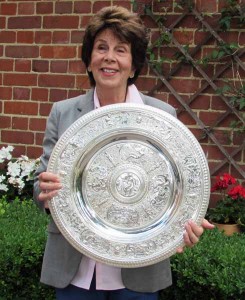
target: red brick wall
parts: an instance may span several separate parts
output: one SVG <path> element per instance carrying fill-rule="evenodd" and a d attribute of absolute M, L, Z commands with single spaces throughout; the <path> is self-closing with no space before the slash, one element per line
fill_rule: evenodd
<path fill-rule="evenodd" d="M 90 87 L 85 68 L 80 60 L 81 44 L 85 26 L 90 17 L 102 7 L 116 4 L 131 8 L 131 1 L 7 1 L 2 0 L 0 4 L 0 73 L 0 146 L 11 144 L 15 146 L 15 155 L 25 154 L 32 158 L 38 157 L 42 153 L 41 147 L 46 120 L 53 102 L 75 96 L 85 92 Z M 219 96 L 215 95 L 212 89 L 208 89 L 197 98 L 191 107 L 208 126 L 220 113 L 224 112 L 227 108 Z M 184 65 L 171 81 L 172 86 L 185 98 L 194 93 L 201 85 L 204 79 L 189 65 Z M 182 44 L 197 45 L 205 34 L 195 18 L 191 15 L 184 19 L 180 27 L 174 31 L 174 37 Z M 174 0 L 161 1 L 146 1 L 137 2 L 153 4 L 154 13 L 167 13 L 167 23 L 171 24 L 171 22 L 181 15 L 182 11 L 174 6 Z M 213 17 L 209 19 L 210 24 L 214 25 L 225 1 L 203 0 L 193 1 L 197 10 L 206 14 L 212 13 Z M 234 116 L 229 116 L 216 134 L 230 153 L 241 141 L 239 135 L 232 136 L 232 142 L 228 141 L 225 129 L 229 127 L 229 122 Z M 202 146 L 209 156 L 209 163 L 212 168 L 225 158 L 217 147 L 206 138 L 202 142 Z M 157 83 L 157 79 L 146 65 L 137 83 L 138 88 L 144 92 L 148 92 Z M 245 28 L 233 28 L 229 34 L 222 34 L 227 41 L 235 41 L 243 48 L 245 44 Z M 159 98 L 170 103 L 177 108 L 181 106 L 165 86 L 155 95 Z M 194 133 L 198 137 L 201 133 L 195 122 L 185 111 L 178 116 Z M 152 40 L 158 31 L 156 25 L 149 17 L 143 17 L 144 22 L 152 31 Z M 239 165 L 244 167 L 244 153 L 239 152 L 235 158 Z M 163 50 L 165 56 L 171 57 L 176 49 L 170 46 Z M 232 171 L 235 176 L 242 177 L 231 167 L 227 164 L 221 171 Z M 210 50 L 211 44 L 207 44 L 197 56 L 202 56 Z M 215 66 L 210 65 L 206 71 L 210 76 L 214 73 Z M 175 65 L 165 64 L 166 71 Z M 231 78 L 232 72 L 225 75 Z M 240 75 L 244 78 L 244 70 Z M 141 10 L 140 4 L 137 10 Z M 240 58 L 244 61 L 244 57 Z"/>

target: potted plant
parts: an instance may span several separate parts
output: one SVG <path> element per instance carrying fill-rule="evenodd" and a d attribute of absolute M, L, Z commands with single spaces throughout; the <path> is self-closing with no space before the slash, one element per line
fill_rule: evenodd
<path fill-rule="evenodd" d="M 209 208 L 207 214 L 207 218 L 213 223 L 221 230 L 224 230 L 227 235 L 231 235 L 234 232 L 240 232 L 240 227 L 245 225 L 245 189 L 242 185 L 238 184 L 236 179 L 229 174 L 225 173 L 221 176 L 217 176 L 215 184 L 211 187 L 211 192 L 219 191 L 221 196 L 214 208 Z"/>

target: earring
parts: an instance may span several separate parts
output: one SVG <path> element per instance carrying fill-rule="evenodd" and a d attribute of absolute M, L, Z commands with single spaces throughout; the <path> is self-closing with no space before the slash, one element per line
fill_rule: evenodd
<path fill-rule="evenodd" d="M 91 72 L 92 71 L 90 65 L 87 69 L 88 72 Z"/>
<path fill-rule="evenodd" d="M 131 74 L 129 78 L 133 79 L 131 78 L 133 78 L 135 74 L 133 72 L 132 76 Z"/>

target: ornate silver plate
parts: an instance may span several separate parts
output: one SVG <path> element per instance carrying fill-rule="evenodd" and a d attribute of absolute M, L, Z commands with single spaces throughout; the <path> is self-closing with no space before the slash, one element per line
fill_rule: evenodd
<path fill-rule="evenodd" d="M 183 245 L 184 224 L 191 219 L 200 224 L 206 212 L 209 200 L 210 188 L 209 168 L 204 154 L 197 140 L 185 125 L 169 114 L 160 110 L 146 105 L 128 104 L 118 104 L 107 106 L 91 112 L 82 117 L 72 124 L 58 141 L 52 153 L 47 170 L 59 174 L 63 186 L 59 193 L 50 202 L 50 209 L 55 222 L 66 239 L 80 252 L 98 261 L 115 266 L 126 267 L 137 267 L 149 265 L 160 261 L 174 254 L 177 248 Z"/>

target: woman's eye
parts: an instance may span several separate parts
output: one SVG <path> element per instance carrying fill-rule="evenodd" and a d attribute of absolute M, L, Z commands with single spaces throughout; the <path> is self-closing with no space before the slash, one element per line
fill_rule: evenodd
<path fill-rule="evenodd" d="M 104 45 L 98 45 L 97 48 L 99 51 L 103 51 L 106 50 L 106 46 Z"/>
<path fill-rule="evenodd" d="M 119 47 L 118 52 L 123 53 L 127 52 L 126 51 L 124 48 L 120 48 Z"/>

